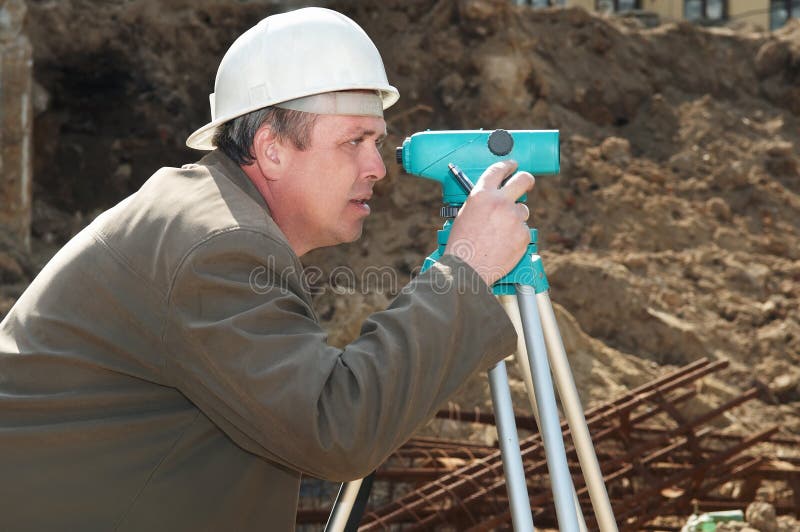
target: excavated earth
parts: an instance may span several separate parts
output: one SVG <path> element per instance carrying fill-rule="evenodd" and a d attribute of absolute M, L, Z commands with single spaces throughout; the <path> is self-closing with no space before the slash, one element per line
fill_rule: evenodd
<path fill-rule="evenodd" d="M 362 319 L 389 302 L 434 247 L 441 195 L 436 184 L 405 175 L 394 162 L 394 149 L 408 134 L 427 129 L 560 129 L 561 173 L 540 177 L 528 201 L 562 331 L 584 405 L 593 405 L 700 357 L 730 360 L 729 370 L 706 379 L 697 409 L 717 405 L 755 384 L 763 393 L 719 423 L 733 431 L 748 432 L 776 423 L 788 434 L 800 434 L 800 52 L 800 22 L 771 33 L 670 23 L 646 29 L 637 19 L 599 17 L 576 8 L 534 10 L 499 0 L 390 1 L 378 2 L 335 1 L 315 3 L 343 11 L 361 24 L 382 52 L 390 80 L 400 90 L 402 100 L 387 112 L 389 138 L 384 152 L 389 176 L 379 184 L 363 239 L 355 244 L 313 252 L 303 262 L 318 269 L 316 303 L 334 344 L 342 346 L 357 335 Z M 165 7 L 155 0 L 96 2 L 85 0 L 29 1 L 27 32 L 34 44 L 36 82 L 34 251 L 26 254 L 7 242 L 0 244 L 0 317 L 56 248 L 99 212 L 133 191 L 160 165 L 176 166 L 201 157 L 182 145 L 187 135 L 209 118 L 208 102 L 218 61 L 232 40 L 261 17 L 305 2 L 177 0 Z M 456 398 L 463 408 L 489 405 L 486 379 L 477 377 Z M 379 283 L 365 281 L 371 268 L 393 272 Z M 450 425 L 440 422 L 424 429 L 430 433 L 446 434 Z M 512 388 L 525 409 L 523 386 L 517 380 Z"/>

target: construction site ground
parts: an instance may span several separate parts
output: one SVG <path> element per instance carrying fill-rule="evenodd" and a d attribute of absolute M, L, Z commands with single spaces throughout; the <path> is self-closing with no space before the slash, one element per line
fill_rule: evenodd
<path fill-rule="evenodd" d="M 401 100 L 386 113 L 389 136 L 384 153 L 389 175 L 378 184 L 363 238 L 358 243 L 314 251 L 302 261 L 321 270 L 315 303 L 335 346 L 357 337 L 362 319 L 389 303 L 436 245 L 441 195 L 437 184 L 405 175 L 394 161 L 394 148 L 409 134 L 428 129 L 560 129 L 561 173 L 540 177 L 528 200 L 561 331 L 584 406 L 591 410 L 698 360 L 724 362 L 725 367 L 694 382 L 695 394 L 676 407 L 689 420 L 755 390 L 753 397 L 707 422 L 710 430 L 741 439 L 776 427 L 777 439 L 800 437 L 800 41 L 800 21 L 770 33 L 744 28 L 707 28 L 684 22 L 646 27 L 638 18 L 597 16 L 578 8 L 531 9 L 500 0 L 393 0 L 369 2 L 333 1 L 316 3 L 345 12 L 365 28 L 382 53 L 390 81 L 400 90 Z M 183 146 L 189 133 L 206 122 L 216 66 L 232 39 L 266 15 L 313 2 L 175 0 L 167 7 L 154 0 L 113 1 L 29 1 L 26 31 L 34 46 L 35 105 L 33 246 L 30 253 L 4 236 L 0 241 L 0 318 L 57 248 L 104 209 L 136 190 L 157 168 L 195 161 L 202 155 Z M 493 426 L 436 419 L 420 430 L 419 438 L 445 438 L 491 448 L 496 437 Z M 491 411 L 487 379 L 479 375 L 452 400 L 463 411 Z M 756 457 L 797 459 L 798 446 L 759 443 L 750 450 Z M 369 285 L 356 281 L 374 267 L 392 269 L 396 281 Z M 520 375 L 512 374 L 512 391 L 521 416 L 530 414 Z M 752 497 L 775 505 L 782 481 L 767 481 Z M 777 530 L 800 530 L 798 507 L 780 512 L 785 514 Z M 340 265 L 352 269 L 355 285 L 337 275 Z"/>

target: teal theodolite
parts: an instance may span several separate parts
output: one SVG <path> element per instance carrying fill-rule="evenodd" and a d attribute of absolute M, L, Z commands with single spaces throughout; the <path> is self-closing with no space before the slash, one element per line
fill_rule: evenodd
<path fill-rule="evenodd" d="M 553 385 L 554 376 L 575 448 L 601 532 L 618 532 L 616 523 L 558 328 L 541 259 L 537 253 L 537 229 L 530 228 L 531 239 L 527 251 L 515 268 L 491 287 L 517 328 L 518 334 L 517 358 L 543 440 L 560 532 L 585 532 L 587 527 L 575 490 L 567 460 Z M 438 231 L 438 248 L 424 261 L 424 271 L 443 255 L 453 221 L 474 186 L 468 176 L 479 177 L 493 163 L 508 159 L 517 161 L 519 169 L 538 175 L 559 173 L 559 132 L 552 130 L 467 130 L 463 131 L 425 131 L 410 136 L 397 148 L 396 157 L 407 173 L 437 181 L 442 184 L 444 227 Z M 534 528 L 527 489 L 526 471 L 519 445 L 505 362 L 500 360 L 488 373 L 509 500 L 511 522 L 516 532 L 533 532 Z M 325 528 L 326 532 L 349 532 L 357 530 L 374 475 L 343 484 Z"/>
<path fill-rule="evenodd" d="M 410 174 L 434 180 L 442 184 L 443 202 L 441 214 L 446 220 L 443 227 L 437 234 L 438 248 L 425 260 L 422 270 L 426 270 L 441 257 L 447 243 L 453 220 L 469 194 L 472 184 L 468 176 L 478 177 L 493 163 L 509 159 L 517 161 L 520 169 L 535 175 L 559 173 L 559 132 L 555 130 L 526 130 L 508 131 L 500 129 L 494 131 L 476 130 L 442 131 L 428 131 L 417 133 L 407 138 L 396 152 L 397 161 Z M 527 252 L 514 269 L 492 286 L 495 295 L 508 295 L 516 293 L 515 286 L 519 284 L 534 286 L 538 292 L 547 289 L 547 282 L 540 261 L 531 261 L 529 257 L 537 253 L 537 229 L 530 228 L 531 239 Z M 524 195 L 519 201 L 525 201 Z"/>

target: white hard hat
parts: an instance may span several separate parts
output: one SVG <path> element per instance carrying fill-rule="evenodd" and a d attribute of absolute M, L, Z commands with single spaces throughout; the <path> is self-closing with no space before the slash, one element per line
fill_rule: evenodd
<path fill-rule="evenodd" d="M 186 142 L 188 147 L 204 150 L 214 149 L 212 140 L 218 126 L 232 119 L 261 108 L 317 94 L 353 90 L 374 91 L 379 95 L 383 110 L 395 103 L 399 97 L 397 89 L 389 84 L 379 52 L 365 32 L 354 21 L 339 13 L 325 8 L 305 8 L 265 18 L 235 40 L 224 56 L 217 71 L 214 93 L 210 95 L 211 122 L 191 134 Z"/>

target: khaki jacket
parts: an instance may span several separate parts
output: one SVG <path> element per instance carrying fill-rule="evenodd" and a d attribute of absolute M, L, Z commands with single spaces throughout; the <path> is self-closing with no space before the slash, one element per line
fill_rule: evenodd
<path fill-rule="evenodd" d="M 293 530 L 301 473 L 339 481 L 365 476 L 414 433 L 473 372 L 486 369 L 513 350 L 516 340 L 514 328 L 488 289 L 468 266 L 451 256 L 415 279 L 385 311 L 375 313 L 364 323 L 360 338 L 342 350 L 328 346 L 303 284 L 300 263 L 269 214 L 265 202 L 240 168 L 221 153 L 212 152 L 197 164 L 159 170 L 137 192 L 99 217 L 55 255 L 0 324 L 0 531 L 108 531 Z"/>

